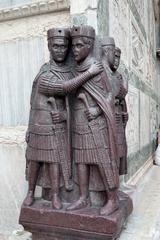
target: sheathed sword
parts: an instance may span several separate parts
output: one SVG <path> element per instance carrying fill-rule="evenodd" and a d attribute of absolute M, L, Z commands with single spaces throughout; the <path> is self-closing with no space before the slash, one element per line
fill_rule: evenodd
<path fill-rule="evenodd" d="M 68 161 L 71 161 L 71 159 L 65 159 L 70 155 L 66 152 L 67 151 L 67 146 L 65 146 L 64 138 L 63 134 L 65 134 L 61 131 L 62 130 L 58 131 L 57 124 L 55 123 L 53 128 L 54 130 L 56 142 L 57 148 L 58 153 L 60 161 L 62 167 L 61 167 L 64 180 L 65 186 L 67 190 L 72 190 L 72 183 L 70 177 L 70 171 L 71 173 L 70 164 L 69 165 Z M 47 102 L 50 103 L 53 108 L 54 111 L 57 112 L 58 112 L 58 107 L 57 109 L 56 101 L 54 97 L 50 97 Z M 53 113 L 51 110 L 51 117 Z M 66 149 L 66 151 L 65 152 L 64 149 L 65 147 Z"/>

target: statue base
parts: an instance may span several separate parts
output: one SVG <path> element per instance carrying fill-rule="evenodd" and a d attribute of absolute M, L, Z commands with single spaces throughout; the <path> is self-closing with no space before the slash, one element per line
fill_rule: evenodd
<path fill-rule="evenodd" d="M 112 240 L 118 237 L 127 218 L 131 213 L 133 208 L 132 201 L 129 196 L 124 193 L 120 192 L 120 202 L 119 209 L 112 214 L 108 216 L 102 215 L 99 214 L 99 208 L 89 207 L 79 210 L 73 211 L 65 211 L 66 206 L 65 204 L 64 209 L 58 211 L 51 208 L 51 203 L 42 199 L 38 200 L 38 198 L 33 205 L 29 207 L 22 205 L 19 222 L 23 225 L 24 229 L 32 233 L 32 240 L 96 240 Z"/>

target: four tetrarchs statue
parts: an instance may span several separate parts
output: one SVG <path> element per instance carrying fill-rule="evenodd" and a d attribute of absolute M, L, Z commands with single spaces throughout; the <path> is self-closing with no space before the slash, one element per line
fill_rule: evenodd
<path fill-rule="evenodd" d="M 90 209 L 95 207 L 91 197 L 91 193 L 96 193 L 96 207 L 99 207 L 99 214 L 107 216 L 118 210 L 120 205 L 119 196 L 119 175 L 127 174 L 127 147 L 125 134 L 125 130 L 128 119 L 127 107 L 125 97 L 128 91 L 127 81 L 123 77 L 118 71 L 120 62 L 121 50 L 115 46 L 114 38 L 108 37 L 104 37 L 100 38 L 95 35 L 95 30 L 90 26 L 80 26 L 69 29 L 65 28 L 57 28 L 49 29 L 47 33 L 48 41 L 48 47 L 50 54 L 50 61 L 42 66 L 33 83 L 31 98 L 31 105 L 29 123 L 26 137 L 27 147 L 26 152 L 27 168 L 28 192 L 24 202 L 24 206 L 31 206 L 36 203 L 35 194 L 36 185 L 40 185 L 43 189 L 47 188 L 50 189 L 51 201 L 51 209 L 58 211 L 62 209 L 68 211 L 74 211 L 84 209 Z M 102 201 L 102 191 L 104 201 Z"/>

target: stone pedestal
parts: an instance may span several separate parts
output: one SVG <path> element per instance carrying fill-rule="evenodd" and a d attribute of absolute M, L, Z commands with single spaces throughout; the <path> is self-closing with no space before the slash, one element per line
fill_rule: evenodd
<path fill-rule="evenodd" d="M 51 207 L 50 202 L 42 200 L 36 200 L 34 204 L 30 207 L 22 206 L 20 217 L 20 223 L 24 226 L 25 230 L 32 232 L 33 236 L 33 240 L 86 240 L 108 240 L 114 239 L 119 235 L 128 215 L 132 212 L 132 201 L 126 194 L 122 193 L 120 195 L 120 206 L 118 210 L 112 214 L 108 216 L 102 215 L 99 214 L 99 208 L 88 207 L 82 210 L 72 211 L 65 211 L 66 204 L 63 209 L 59 211 L 53 210 Z"/>

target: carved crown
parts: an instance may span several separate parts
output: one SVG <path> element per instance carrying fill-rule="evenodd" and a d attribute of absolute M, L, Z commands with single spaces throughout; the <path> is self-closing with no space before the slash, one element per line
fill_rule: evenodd
<path fill-rule="evenodd" d="M 114 46 L 115 48 L 115 43 L 114 38 L 110 37 L 106 36 L 108 37 L 104 37 L 101 39 L 101 43 L 102 47 L 105 46 Z"/>
<path fill-rule="evenodd" d="M 69 39 L 70 37 L 70 32 L 68 28 L 51 28 L 53 29 L 49 29 L 47 32 L 47 37 L 48 39 L 56 37 L 66 38 Z"/>
<path fill-rule="evenodd" d="M 83 26 L 73 26 L 71 29 L 71 36 L 72 38 L 77 37 L 86 37 L 90 38 L 95 39 L 95 32 L 94 28 L 90 26 L 85 26 L 85 25 Z"/>

